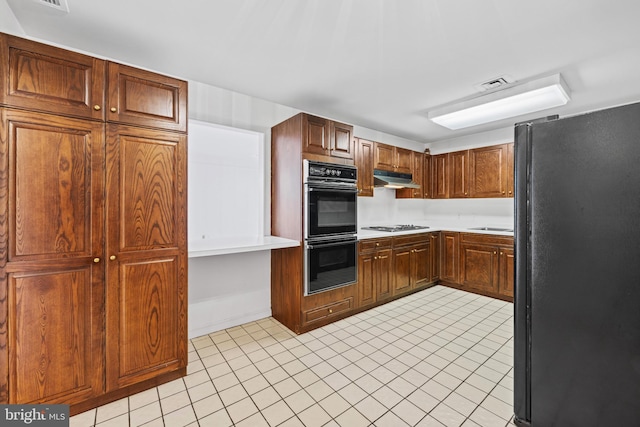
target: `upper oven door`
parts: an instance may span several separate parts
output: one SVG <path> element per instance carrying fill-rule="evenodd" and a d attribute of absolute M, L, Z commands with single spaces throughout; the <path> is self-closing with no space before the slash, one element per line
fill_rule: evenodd
<path fill-rule="evenodd" d="M 341 234 L 355 234 L 357 230 L 357 189 L 353 186 L 341 186 L 337 185 L 308 183 L 305 187 L 306 209 L 306 239 Z"/>

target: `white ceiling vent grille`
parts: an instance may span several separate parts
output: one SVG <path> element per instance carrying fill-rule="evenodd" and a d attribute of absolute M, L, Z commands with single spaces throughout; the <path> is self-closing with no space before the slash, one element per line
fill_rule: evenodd
<path fill-rule="evenodd" d="M 501 76 L 479 84 L 474 86 L 481 92 L 491 91 L 501 87 L 509 85 L 514 82 L 514 79 L 509 76 Z"/>
<path fill-rule="evenodd" d="M 67 0 L 36 0 L 39 4 L 47 6 L 66 13 L 69 13 L 69 9 L 68 7 Z"/>

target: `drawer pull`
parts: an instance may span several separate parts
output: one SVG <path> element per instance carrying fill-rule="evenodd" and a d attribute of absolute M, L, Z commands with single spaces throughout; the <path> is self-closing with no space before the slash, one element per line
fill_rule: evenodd
<path fill-rule="evenodd" d="M 332 314 L 333 313 L 333 309 L 328 309 L 329 314 Z"/>

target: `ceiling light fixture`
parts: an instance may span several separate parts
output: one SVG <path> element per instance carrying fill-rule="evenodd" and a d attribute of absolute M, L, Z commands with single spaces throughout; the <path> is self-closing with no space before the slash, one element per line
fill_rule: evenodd
<path fill-rule="evenodd" d="M 428 118 L 435 123 L 450 129 L 455 130 L 526 114 L 564 105 L 570 100 L 570 92 L 560 74 L 555 74 L 547 77 L 512 86 L 474 97 L 470 99 L 443 106 L 428 112 Z"/>

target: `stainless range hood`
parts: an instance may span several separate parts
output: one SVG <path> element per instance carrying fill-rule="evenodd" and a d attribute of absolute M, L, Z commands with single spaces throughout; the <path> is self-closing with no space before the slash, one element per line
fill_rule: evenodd
<path fill-rule="evenodd" d="M 408 188 L 415 188 L 413 189 L 421 188 L 421 186 L 412 180 L 412 175 L 403 173 L 392 172 L 375 169 L 374 172 L 374 187 L 383 187 L 395 189 Z"/>

